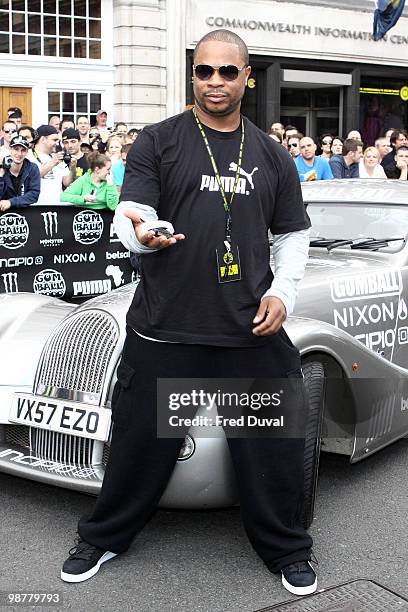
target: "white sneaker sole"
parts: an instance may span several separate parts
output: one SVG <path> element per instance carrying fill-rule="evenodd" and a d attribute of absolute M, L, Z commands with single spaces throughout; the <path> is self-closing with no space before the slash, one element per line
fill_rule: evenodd
<path fill-rule="evenodd" d="M 282 573 L 282 585 L 290 592 L 296 595 L 302 596 L 303 595 L 308 595 L 314 593 L 317 589 L 317 576 L 315 579 L 314 584 L 302 587 L 297 587 L 289 583 L 285 578 Z"/>
<path fill-rule="evenodd" d="M 117 556 L 117 554 L 112 552 L 107 551 L 99 560 L 96 565 L 86 572 L 79 574 L 70 574 L 66 573 L 61 570 L 61 579 L 66 582 L 72 583 L 76 583 L 84 581 L 90 578 L 96 574 L 99 570 L 101 565 L 105 562 Z"/>

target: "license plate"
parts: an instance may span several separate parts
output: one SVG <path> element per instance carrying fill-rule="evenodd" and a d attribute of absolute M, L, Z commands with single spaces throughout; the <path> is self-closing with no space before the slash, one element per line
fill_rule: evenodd
<path fill-rule="evenodd" d="M 111 411 L 105 408 L 97 408 L 67 401 L 41 397 L 22 393 L 15 393 L 13 399 L 9 417 L 10 422 L 92 439 L 104 441 L 108 440 L 111 418 Z"/>

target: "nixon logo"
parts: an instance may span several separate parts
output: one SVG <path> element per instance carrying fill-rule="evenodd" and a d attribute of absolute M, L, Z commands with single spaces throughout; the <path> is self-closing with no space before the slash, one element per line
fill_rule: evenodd
<path fill-rule="evenodd" d="M 4 289 L 6 293 L 17 293 L 18 291 L 17 273 L 15 272 L 8 272 L 10 273 L 5 273 L 1 275 L 3 279 Z"/>
<path fill-rule="evenodd" d="M 91 253 L 70 253 L 54 254 L 54 264 L 80 263 L 86 263 L 88 262 L 93 263 L 95 260 L 95 255 L 92 251 Z"/>
<path fill-rule="evenodd" d="M 57 212 L 48 211 L 40 214 L 43 216 L 44 228 L 47 236 L 52 237 L 58 232 L 58 219 Z"/>

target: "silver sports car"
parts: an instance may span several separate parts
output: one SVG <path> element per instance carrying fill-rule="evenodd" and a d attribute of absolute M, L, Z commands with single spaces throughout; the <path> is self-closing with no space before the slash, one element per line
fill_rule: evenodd
<path fill-rule="evenodd" d="M 310 259 L 300 290 L 295 313 L 285 324 L 286 331 L 301 352 L 306 386 L 309 392 L 310 412 L 305 453 L 305 525 L 309 524 L 312 517 L 320 449 L 349 455 L 351 462 L 357 462 L 408 433 L 408 244 L 408 185 L 402 181 L 369 180 L 325 181 L 303 185 L 303 195 L 312 223 Z M 47 296 L 31 294 L 1 295 L 0 338 L 1 363 L 0 374 L 0 471 L 96 495 L 100 488 L 109 454 L 112 392 L 125 334 L 125 318 L 135 287 L 134 283 L 75 306 Z M 178 462 L 161 501 L 161 507 L 174 508 L 221 507 L 237 503 L 237 492 L 227 444 L 222 429 L 211 437 L 201 436 L 199 427 L 192 427 L 186 437 Z"/>

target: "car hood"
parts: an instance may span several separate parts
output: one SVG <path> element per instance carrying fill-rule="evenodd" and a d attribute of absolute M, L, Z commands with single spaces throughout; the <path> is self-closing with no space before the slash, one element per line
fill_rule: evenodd
<path fill-rule="evenodd" d="M 329 253 L 324 252 L 320 253 L 311 253 L 307 264 L 304 282 L 306 284 L 317 281 L 320 276 L 322 281 L 328 281 L 327 275 L 342 275 L 346 273 L 352 274 L 354 270 L 358 273 L 368 272 L 376 270 L 380 267 L 392 267 L 392 263 L 389 256 L 383 253 L 363 252 L 354 252 L 353 255 L 332 251 Z M 318 250 L 323 252 L 323 249 Z"/>

